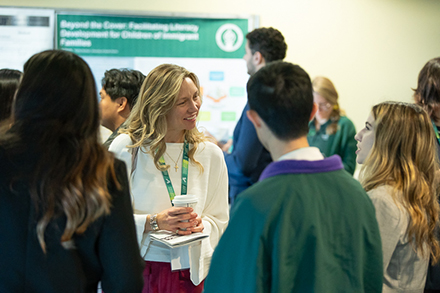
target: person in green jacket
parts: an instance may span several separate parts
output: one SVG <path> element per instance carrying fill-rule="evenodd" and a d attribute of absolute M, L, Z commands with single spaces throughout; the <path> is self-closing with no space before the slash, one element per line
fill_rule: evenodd
<path fill-rule="evenodd" d="M 309 132 L 307 138 L 310 146 L 318 147 L 325 156 L 329 157 L 336 154 L 340 156 L 346 171 L 353 175 L 356 168 L 356 142 L 354 138 L 356 131 L 354 124 L 345 116 L 338 103 L 338 94 L 332 82 L 327 77 L 316 77 L 313 81 L 314 102 L 318 105 L 318 110 L 314 118 L 309 124 Z"/>
<path fill-rule="evenodd" d="M 246 114 L 255 127 L 259 140 L 272 156 L 273 162 L 266 167 L 258 182 L 239 194 L 231 211 L 231 219 L 226 230 L 215 249 L 205 286 L 205 293 L 260 293 L 265 292 L 282 293 L 286 292 L 311 293 L 319 292 L 332 293 L 381 293 L 383 276 L 380 232 L 372 202 L 358 181 L 345 171 L 340 156 L 334 155 L 325 159 L 317 147 L 309 147 L 307 141 L 308 123 L 318 107 L 314 104 L 310 77 L 301 67 L 285 62 L 274 62 L 265 66 L 250 78 L 247 87 L 249 108 Z"/>

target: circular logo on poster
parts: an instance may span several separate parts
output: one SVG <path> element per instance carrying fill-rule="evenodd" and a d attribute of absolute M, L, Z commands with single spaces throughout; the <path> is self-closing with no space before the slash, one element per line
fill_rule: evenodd
<path fill-rule="evenodd" d="M 230 23 L 222 25 L 217 31 L 216 34 L 216 42 L 220 49 L 226 52 L 233 52 L 240 48 L 243 42 L 243 33 L 241 29 L 237 25 Z"/>

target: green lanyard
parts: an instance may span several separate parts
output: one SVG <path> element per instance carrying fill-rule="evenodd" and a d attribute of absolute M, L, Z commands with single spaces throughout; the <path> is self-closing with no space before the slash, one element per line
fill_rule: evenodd
<path fill-rule="evenodd" d="M 440 135 L 438 129 L 438 128 L 435 124 L 433 120 L 432 123 L 435 133 L 437 140 L 440 146 Z"/>
<path fill-rule="evenodd" d="M 181 195 L 185 195 L 187 194 L 187 190 L 188 168 L 188 159 L 189 145 L 185 140 L 183 149 L 182 166 L 182 170 L 181 191 Z M 171 203 L 174 206 L 172 202 L 176 194 L 172 185 L 172 183 L 167 170 L 163 170 L 162 173 L 167 189 Z M 159 162 L 162 166 L 166 166 L 165 161 L 163 156 L 159 159 Z"/>

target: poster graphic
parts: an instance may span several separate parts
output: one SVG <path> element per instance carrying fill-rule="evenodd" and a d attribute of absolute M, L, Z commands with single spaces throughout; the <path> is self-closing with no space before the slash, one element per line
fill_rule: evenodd
<path fill-rule="evenodd" d="M 206 129 L 219 140 L 226 140 L 231 137 L 234 128 L 246 103 L 246 92 L 245 88 L 248 78 L 245 61 L 241 59 L 245 52 L 245 36 L 248 30 L 248 19 L 181 18 L 168 18 L 129 16 L 84 15 L 64 13 L 58 13 L 57 18 L 56 43 L 58 48 L 71 51 L 80 55 L 87 61 L 91 67 L 99 88 L 105 71 L 114 68 L 130 68 L 139 70 L 146 75 L 155 67 L 164 63 L 170 63 L 182 66 L 195 73 L 199 77 L 203 102 L 199 117 L 198 127 Z"/>

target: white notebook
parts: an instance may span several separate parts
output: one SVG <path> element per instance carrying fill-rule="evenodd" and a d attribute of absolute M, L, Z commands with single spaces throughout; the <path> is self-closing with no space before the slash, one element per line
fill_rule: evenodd
<path fill-rule="evenodd" d="M 201 240 L 210 236 L 201 232 L 193 233 L 189 235 L 178 235 L 169 231 L 161 230 L 159 231 L 153 232 L 149 235 L 153 241 L 158 241 L 163 243 L 172 248 L 188 245 Z"/>

